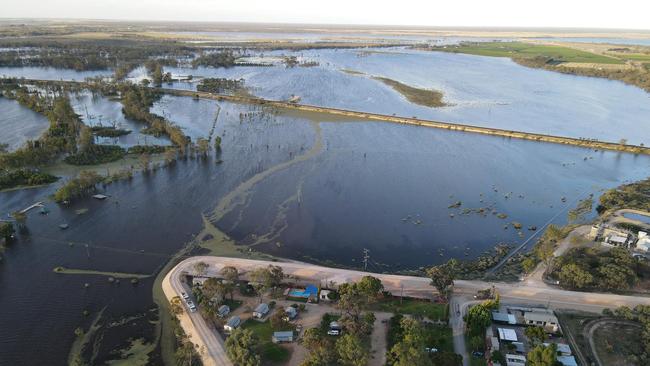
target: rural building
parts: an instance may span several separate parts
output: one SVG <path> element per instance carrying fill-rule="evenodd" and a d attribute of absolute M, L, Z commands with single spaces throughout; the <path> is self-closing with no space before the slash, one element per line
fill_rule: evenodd
<path fill-rule="evenodd" d="M 228 332 L 232 332 L 233 331 L 239 327 L 241 323 L 241 319 L 237 316 L 232 316 L 227 322 L 224 326 L 224 330 Z"/>
<path fill-rule="evenodd" d="M 273 343 L 293 342 L 293 339 L 294 335 L 292 331 L 277 331 L 279 332 L 274 332 L 272 338 Z"/>
<path fill-rule="evenodd" d="M 228 305 L 223 305 L 219 307 L 217 313 L 218 316 L 223 318 L 224 317 L 230 313 L 230 309 Z"/>
<path fill-rule="evenodd" d="M 295 319 L 298 314 L 296 308 L 290 306 L 285 308 L 285 313 L 287 316 L 288 320 L 292 320 Z"/>
<path fill-rule="evenodd" d="M 557 352 L 562 355 L 566 356 L 570 356 L 572 353 L 569 345 L 564 343 L 555 343 L 557 348 Z M 549 343 L 544 343 L 544 346 L 548 347 L 551 344 Z"/>
<path fill-rule="evenodd" d="M 267 315 L 269 311 L 269 307 L 268 304 L 264 303 L 262 303 L 258 305 L 253 312 L 253 317 L 258 318 L 262 318 Z"/>
<path fill-rule="evenodd" d="M 554 333 L 559 331 L 558 320 L 552 312 L 548 311 L 531 311 L 524 314 L 525 323 L 526 325 L 543 327 L 547 332 Z"/>
<path fill-rule="evenodd" d="M 516 319 L 514 314 L 511 314 L 506 312 L 496 311 L 492 311 L 492 318 L 494 322 L 501 323 L 506 323 L 512 325 L 516 325 L 517 323 Z"/>
<path fill-rule="evenodd" d="M 329 301 L 329 297 L 327 296 L 332 292 L 329 290 L 321 290 L 320 293 L 319 299 L 322 300 Z"/>
<path fill-rule="evenodd" d="M 574 356 L 558 356 L 556 360 L 564 366 L 578 366 Z"/>
<path fill-rule="evenodd" d="M 640 251 L 647 252 L 650 250 L 650 238 L 646 232 L 640 231 L 638 233 L 638 240 L 636 244 L 636 249 Z"/>
<path fill-rule="evenodd" d="M 628 247 L 628 243 L 629 235 L 620 235 L 612 234 L 614 235 L 607 236 L 603 241 L 604 244 L 607 244 L 616 247 L 621 247 L 626 248 Z"/>
<path fill-rule="evenodd" d="M 506 366 L 525 366 L 526 364 L 526 357 L 522 355 L 510 354 L 506 354 L 505 356 L 506 362 Z"/>
<path fill-rule="evenodd" d="M 498 328 L 498 333 L 500 341 L 516 342 L 518 339 L 515 330 L 506 328 Z"/>

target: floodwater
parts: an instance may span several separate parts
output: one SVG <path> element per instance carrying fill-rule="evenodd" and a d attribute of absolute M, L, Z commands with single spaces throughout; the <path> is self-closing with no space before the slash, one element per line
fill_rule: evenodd
<path fill-rule="evenodd" d="M 301 103 L 355 110 L 492 127 L 581 138 L 591 138 L 615 142 L 624 139 L 633 144 L 650 144 L 650 105 L 647 93 L 641 89 L 611 80 L 568 75 L 521 66 L 506 58 L 497 58 L 436 52 L 425 52 L 395 49 L 366 52 L 368 50 L 317 50 L 292 53 L 306 60 L 315 60 L 321 64 L 316 67 L 297 67 L 288 69 L 282 66 L 269 67 L 199 68 L 165 68 L 173 74 L 241 79 L 254 95 L 270 99 L 287 100 L 293 95 L 301 96 Z M 351 75 L 341 70 L 353 70 L 373 76 L 387 77 L 415 87 L 436 89 L 444 92 L 444 101 L 452 105 L 444 108 L 430 108 L 413 104 L 389 86 L 365 76 Z M 194 89 L 196 82 L 171 84 L 173 88 Z M 266 55 L 293 54 L 286 51 L 277 51 Z"/>
<path fill-rule="evenodd" d="M 517 245 L 535 233 L 527 227 L 566 222 L 566 210 L 591 194 L 649 176 L 650 157 L 402 125 L 290 113 L 284 114 L 260 107 L 164 95 L 151 109 L 181 126 L 192 139 L 222 137 L 222 154 L 204 159 L 181 159 L 174 165 L 99 189 L 111 197 L 105 201 L 82 199 L 67 207 L 54 204 L 49 197 L 64 180 L 47 187 L 0 193 L 0 216 L 42 200 L 51 213 L 29 212 L 26 230 L 5 250 L 0 268 L 0 325 L 0 345 L 0 365 L 65 365 L 76 327 L 87 327 L 97 313 L 106 307 L 96 339 L 101 339 L 94 364 L 103 364 L 134 337 L 151 341 L 152 276 L 133 286 L 127 279 L 111 285 L 105 276 L 55 274 L 54 267 L 156 275 L 162 266 L 202 229 L 202 215 L 240 244 L 282 257 L 358 267 L 364 247 L 370 251 L 370 270 L 383 271 L 410 269 L 445 261 L 451 257 L 472 259 L 501 242 Z M 527 69 L 504 59 L 410 51 L 392 53 L 322 50 L 301 53 L 302 57 L 319 59 L 321 67 L 296 69 L 241 67 L 229 69 L 178 69 L 173 72 L 205 76 L 244 77 L 254 94 L 278 100 L 296 92 L 306 103 L 463 122 L 483 123 L 580 136 L 628 137 L 630 142 L 647 141 L 649 113 L 646 93 L 620 83 Z M 389 77 L 414 85 L 441 89 L 455 106 L 433 110 L 413 105 L 387 86 L 368 78 L 342 73 L 342 67 Z M 89 121 L 113 121 L 137 129 L 119 113 L 119 102 L 82 94 L 74 108 Z M 508 223 L 523 223 L 521 235 Z M 60 223 L 70 224 L 67 230 L 58 229 Z M 460 200 L 461 208 L 448 208 Z"/>
<path fill-rule="evenodd" d="M 636 213 L 626 212 L 624 214 L 623 212 L 623 217 L 633 220 L 635 220 L 648 224 L 650 224 L 650 216 Z"/>
<path fill-rule="evenodd" d="M 22 106 L 16 101 L 0 97 L 0 145 L 6 144 L 8 151 L 16 150 L 29 140 L 33 140 L 37 139 L 46 131 L 49 126 L 49 122 L 46 117 L 27 108 Z"/>
<path fill-rule="evenodd" d="M 83 92 L 72 96 L 71 101 L 75 112 L 81 116 L 83 122 L 88 126 L 113 126 L 119 129 L 124 129 L 132 132 L 129 134 L 117 137 L 95 137 L 96 143 L 107 144 L 115 144 L 124 147 L 128 147 L 136 145 L 170 145 L 170 141 L 166 138 L 162 137 L 159 138 L 151 135 L 141 133 L 140 130 L 146 126 L 141 123 L 131 120 L 125 117 L 122 112 L 122 107 L 121 102 L 87 92 Z"/>
<path fill-rule="evenodd" d="M 60 80 L 67 81 L 83 81 L 87 78 L 92 78 L 100 76 L 105 77 L 110 77 L 114 73 L 110 70 L 77 71 L 70 69 L 62 69 L 50 67 L 33 67 L 0 67 L 0 76 L 5 77 L 22 78 L 22 77 L 40 80 L 52 80 L 56 81 Z"/>

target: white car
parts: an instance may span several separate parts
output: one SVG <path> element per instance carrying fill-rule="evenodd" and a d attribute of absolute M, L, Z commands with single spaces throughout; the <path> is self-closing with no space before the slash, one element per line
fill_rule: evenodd
<path fill-rule="evenodd" d="M 327 334 L 331 336 L 336 336 L 340 335 L 340 330 L 333 329 L 329 329 L 331 330 L 328 330 Z"/>
<path fill-rule="evenodd" d="M 189 294 L 188 296 L 185 292 L 181 292 L 181 295 L 183 299 L 188 300 L 189 298 Z"/>
<path fill-rule="evenodd" d="M 429 347 L 425 348 L 425 351 L 429 353 L 434 353 L 438 352 L 438 349 L 436 348 L 430 347 L 432 348 Z"/>

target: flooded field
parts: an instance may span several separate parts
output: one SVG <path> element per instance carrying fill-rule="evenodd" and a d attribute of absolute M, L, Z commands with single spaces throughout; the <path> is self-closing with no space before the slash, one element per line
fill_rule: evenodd
<path fill-rule="evenodd" d="M 47 216 L 33 209 L 16 241 L 4 251 L 0 273 L 0 329 L 13 329 L 0 334 L 1 364 L 66 364 L 77 326 L 88 326 L 100 312 L 102 326 L 98 332 L 94 363 L 105 363 L 136 338 L 151 345 L 156 318 L 152 296 L 153 278 L 170 259 L 203 229 L 203 217 L 243 248 L 293 259 L 358 267 L 364 248 L 370 250 L 372 271 L 398 271 L 442 262 L 452 257 L 471 260 L 498 243 L 519 244 L 547 223 L 566 223 L 568 209 L 584 198 L 620 184 L 646 178 L 650 173 L 650 157 L 376 122 L 181 97 L 163 96 L 150 110 L 179 125 L 191 139 L 222 137 L 222 152 L 208 157 L 180 159 L 176 164 L 101 188 L 108 200 L 82 199 L 67 207 L 54 204 L 49 197 L 66 178 L 48 187 L 0 193 L 1 217 L 39 201 L 46 202 Z M 295 55 L 320 63 L 315 67 L 236 67 L 228 69 L 164 68 L 176 74 L 210 77 L 244 78 L 253 95 L 282 100 L 298 94 L 304 103 L 562 135 L 650 143 L 650 109 L 646 93 L 618 82 L 557 74 L 522 67 L 508 60 L 397 49 L 388 51 L 334 50 L 306 51 Z M 130 135 L 104 142 L 128 146 L 145 143 L 167 144 L 138 132 L 142 125 L 124 118 L 118 101 L 84 94 L 72 98 L 75 110 L 88 125 L 109 124 L 134 131 Z M 417 106 L 369 75 L 387 77 L 414 86 L 441 90 L 452 106 L 434 109 Z M 12 142 L 23 134 L 18 127 L 28 113 L 22 108 L 17 118 L 7 118 L 17 103 L 0 99 L 0 123 L 8 125 L 1 137 Z M 86 73 L 58 73 L 37 68 L 24 68 L 11 71 L 27 78 L 73 79 L 85 77 Z M 109 282 L 108 275 L 54 274 L 57 266 L 125 275 L 120 284 Z M 195 88 L 195 83 L 173 83 L 173 87 Z M 134 284 L 128 280 L 136 274 L 146 276 Z M 521 233 L 513 228 L 513 221 L 523 224 Z"/>
<path fill-rule="evenodd" d="M 287 68 L 283 66 L 270 67 L 198 68 L 165 68 L 174 74 L 237 79 L 243 78 L 246 85 L 254 95 L 270 99 L 287 100 L 293 95 L 301 96 L 301 103 L 387 114 L 462 123 L 507 129 L 582 138 L 592 138 L 616 142 L 623 138 L 634 144 L 650 144 L 650 106 L 646 91 L 616 81 L 568 75 L 520 66 L 509 59 L 433 52 L 425 52 L 394 49 L 392 51 L 334 50 L 303 51 L 294 54 L 304 59 L 318 62 L 320 66 Z M 429 108 L 413 104 L 389 86 L 368 76 L 383 76 L 412 86 L 437 90 L 444 94 L 443 100 L 452 106 L 441 108 Z M 194 89 L 195 83 L 174 83 L 173 88 Z M 292 53 L 278 51 L 268 56 Z M 343 70 L 351 70 L 363 74 L 351 74 Z"/>
<path fill-rule="evenodd" d="M 80 115 L 84 124 L 93 127 L 99 126 L 110 127 L 132 131 L 129 134 L 117 137 L 96 137 L 96 142 L 103 144 L 114 144 L 125 147 L 137 145 L 170 145 L 169 139 L 163 138 L 158 138 L 154 136 L 141 133 L 140 130 L 145 126 L 141 123 L 133 121 L 125 117 L 122 112 L 122 105 L 119 101 L 86 92 L 87 93 L 80 93 L 71 97 L 71 102 L 76 113 Z"/>
<path fill-rule="evenodd" d="M 7 144 L 7 151 L 13 151 L 22 146 L 26 141 L 37 139 L 49 127 L 49 123 L 46 117 L 22 106 L 16 101 L 0 97 L 0 132 L 0 145 Z"/>

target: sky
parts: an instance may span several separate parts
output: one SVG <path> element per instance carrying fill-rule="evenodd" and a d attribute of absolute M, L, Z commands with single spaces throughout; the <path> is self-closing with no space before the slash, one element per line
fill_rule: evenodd
<path fill-rule="evenodd" d="M 281 23 L 362 24 L 383 25 L 537 27 L 602 28 L 627 29 L 650 29 L 650 1 L 646 0 L 477 0 L 319 0 L 110 0 L 2 0 L 0 18 L 67 18 L 133 20 L 209 21 Z"/>

